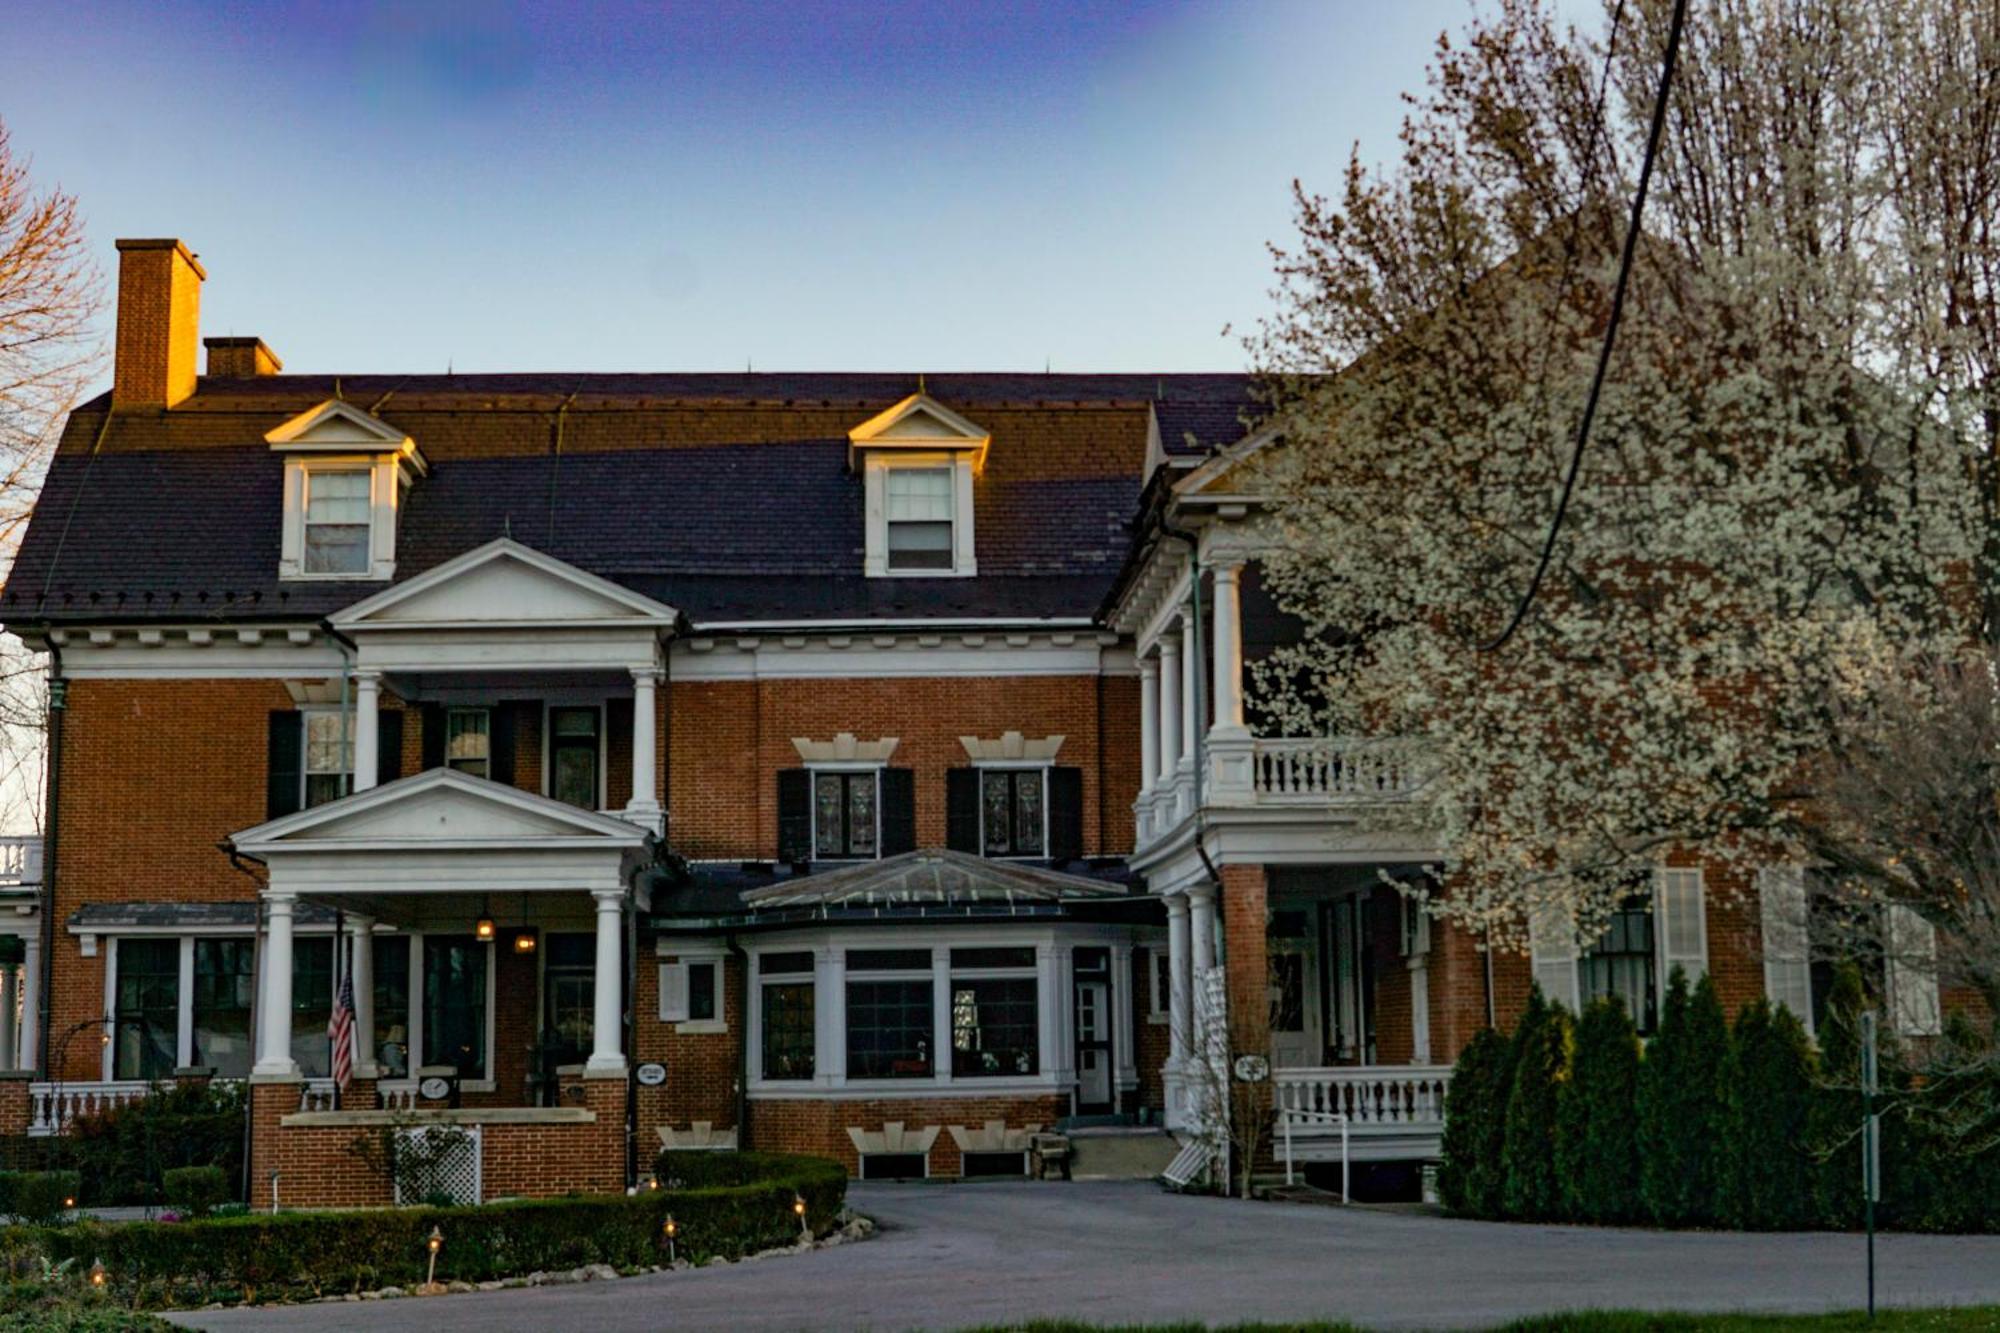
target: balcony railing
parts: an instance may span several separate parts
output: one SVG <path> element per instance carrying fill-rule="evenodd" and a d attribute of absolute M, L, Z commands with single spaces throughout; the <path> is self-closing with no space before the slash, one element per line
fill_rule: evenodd
<path fill-rule="evenodd" d="M 75 1119 L 95 1115 L 144 1098 L 154 1086 L 143 1079 L 94 1082 L 34 1082 L 29 1085 L 29 1122 L 27 1133 L 29 1137 L 46 1137 L 62 1133 Z"/>
<path fill-rule="evenodd" d="M 1444 1122 L 1445 1098 L 1452 1072 L 1450 1066 L 1409 1066 L 1281 1068 L 1272 1072 L 1275 1106 L 1281 1110 L 1345 1117 L 1356 1138 L 1367 1134 L 1440 1133 Z"/>
<path fill-rule="evenodd" d="M 1408 743 L 1368 739 L 1316 738 L 1265 738 L 1252 741 L 1252 786 L 1258 805 L 1309 805 L 1406 799 L 1420 784 Z"/>
<path fill-rule="evenodd" d="M 0 886 L 25 885 L 39 885 L 43 877 L 43 839 L 34 835 L 0 836 Z"/>

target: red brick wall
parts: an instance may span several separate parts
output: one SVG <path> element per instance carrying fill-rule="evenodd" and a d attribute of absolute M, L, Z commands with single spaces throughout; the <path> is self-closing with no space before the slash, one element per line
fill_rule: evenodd
<path fill-rule="evenodd" d="M 859 1172 L 859 1156 L 846 1130 L 850 1125 L 872 1132 L 881 1130 L 885 1123 L 899 1122 L 912 1132 L 934 1125 L 942 1127 L 929 1154 L 929 1175 L 947 1178 L 961 1174 L 961 1154 L 948 1126 L 978 1129 L 989 1120 L 1001 1120 L 1012 1130 L 1032 1124 L 1047 1128 L 1067 1112 L 1067 1098 L 1059 1096 L 1013 1097 L 1009 1096 L 879 1100 L 788 1099 L 751 1102 L 752 1147 L 762 1151 L 802 1153 L 839 1160 L 852 1175 Z"/>
<path fill-rule="evenodd" d="M 683 1025 L 659 1021 L 659 965 L 667 961 L 644 942 L 636 998 L 638 1062 L 657 1061 L 665 1064 L 668 1078 L 664 1086 L 638 1089 L 638 1142 L 641 1165 L 649 1161 L 660 1149 L 659 1126 L 687 1130 L 695 1120 L 706 1120 L 717 1130 L 735 1126 L 738 1077 L 738 1043 L 744 1038 L 744 968 L 735 958 L 724 959 L 723 1016 L 729 1030 L 718 1033 L 686 1033 L 675 1030 Z"/>
<path fill-rule="evenodd" d="M 1237 1050 L 1265 1052 L 1269 1050 L 1269 987 L 1267 878 L 1262 865 L 1227 865 L 1220 867 L 1222 883 L 1218 906 L 1222 914 L 1228 1008 L 1232 1042 Z"/>
<path fill-rule="evenodd" d="M 1140 1104 L 1158 1111 L 1165 1106 L 1162 1070 L 1171 1050 L 1171 1031 L 1167 1021 L 1154 1022 L 1150 1017 L 1150 987 L 1154 950 L 1142 947 L 1134 949 L 1131 981 L 1132 1009 L 1134 1017 L 1134 1049 L 1139 1081 L 1138 1096 Z M 1163 944 L 1159 952 L 1166 952 Z"/>

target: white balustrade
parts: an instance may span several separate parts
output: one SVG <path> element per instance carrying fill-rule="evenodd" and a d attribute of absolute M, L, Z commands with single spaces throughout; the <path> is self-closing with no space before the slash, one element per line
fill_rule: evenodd
<path fill-rule="evenodd" d="M 30 1116 L 27 1134 L 31 1137 L 44 1137 L 62 1133 L 75 1119 L 96 1115 L 145 1097 L 154 1086 L 142 1079 L 98 1082 L 34 1082 L 29 1085 Z"/>
<path fill-rule="evenodd" d="M 1421 784 L 1407 744 L 1394 741 L 1329 738 L 1266 738 L 1253 741 L 1253 784 L 1258 804 L 1311 804 L 1405 799 Z"/>
<path fill-rule="evenodd" d="M 378 1082 L 377 1089 L 382 1109 L 392 1111 L 410 1111 L 417 1108 L 417 1083 L 415 1079 L 403 1079 L 397 1080 L 385 1079 Z"/>
<path fill-rule="evenodd" d="M 0 884 L 37 884 L 41 882 L 43 870 L 43 840 L 38 836 L 14 836 L 0 837 Z"/>
<path fill-rule="evenodd" d="M 1444 1121 L 1445 1099 L 1451 1076 L 1451 1066 L 1357 1066 L 1313 1068 L 1283 1068 L 1273 1071 L 1275 1109 L 1315 1115 L 1344 1116 L 1358 1138 L 1372 1131 L 1436 1131 Z M 1304 1136 L 1313 1130 L 1302 1124 L 1296 1132 Z"/>
<path fill-rule="evenodd" d="M 338 1109 L 334 1081 L 330 1078 L 310 1078 L 301 1085 L 300 1111 L 328 1111 Z"/>

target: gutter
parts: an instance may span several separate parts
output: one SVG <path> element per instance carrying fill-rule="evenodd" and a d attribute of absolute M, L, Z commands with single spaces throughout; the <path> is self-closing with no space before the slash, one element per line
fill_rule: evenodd
<path fill-rule="evenodd" d="M 55 936 L 56 875 L 58 860 L 61 762 L 67 681 L 62 675 L 61 646 L 49 643 L 50 671 L 48 686 L 46 808 L 44 827 L 40 976 L 37 981 L 37 1050 L 35 1068 L 47 1075 L 50 1040 L 51 993 Z"/>
<path fill-rule="evenodd" d="M 750 1136 L 748 1086 L 750 1075 L 750 1056 L 747 1019 L 749 994 L 751 984 L 747 952 L 732 930 L 725 937 L 725 944 L 730 957 L 735 961 L 742 988 L 742 998 L 739 1005 L 739 1021 L 733 1025 L 736 1036 L 737 1053 L 736 1112 L 737 1149 L 740 1153 L 751 1148 Z M 728 992 L 725 986 L 724 1000 L 726 1005 Z"/>

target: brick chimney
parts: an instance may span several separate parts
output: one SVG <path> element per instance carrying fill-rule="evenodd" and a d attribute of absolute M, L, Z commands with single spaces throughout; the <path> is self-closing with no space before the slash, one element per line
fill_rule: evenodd
<path fill-rule="evenodd" d="M 253 336 L 224 336 L 203 338 L 203 344 L 207 350 L 206 376 L 211 378 L 245 379 L 279 374 L 284 364 L 261 338 Z"/>
<path fill-rule="evenodd" d="M 115 243 L 120 255 L 116 326 L 113 407 L 134 409 L 174 407 L 193 393 L 196 384 L 199 292 L 205 273 L 194 254 L 178 239 L 120 239 Z"/>

